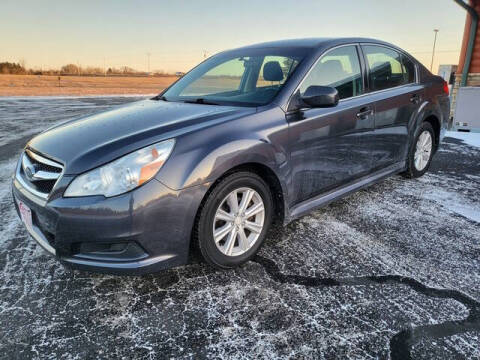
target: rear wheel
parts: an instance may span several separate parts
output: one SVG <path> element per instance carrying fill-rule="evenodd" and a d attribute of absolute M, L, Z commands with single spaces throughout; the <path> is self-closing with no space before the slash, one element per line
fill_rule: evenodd
<path fill-rule="evenodd" d="M 434 131 L 430 123 L 424 121 L 416 134 L 415 140 L 412 147 L 411 147 L 407 161 L 407 170 L 405 174 L 407 177 L 414 178 L 422 176 L 428 169 L 430 165 L 433 156 L 435 141 Z"/>
<path fill-rule="evenodd" d="M 201 210 L 196 225 L 196 240 L 202 255 L 207 262 L 221 268 L 233 268 L 247 261 L 253 257 L 262 245 L 271 222 L 273 200 L 269 188 L 265 182 L 257 175 L 249 172 L 238 172 L 228 176 L 218 183 L 208 197 Z"/>

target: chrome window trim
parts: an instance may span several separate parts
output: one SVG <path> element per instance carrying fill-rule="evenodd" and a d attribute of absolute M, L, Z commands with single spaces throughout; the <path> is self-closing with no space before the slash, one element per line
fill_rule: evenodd
<path fill-rule="evenodd" d="M 404 84 L 399 86 L 386 89 L 382 89 L 387 90 L 407 85 L 414 84 L 418 84 L 418 78 L 419 80 L 418 72 L 418 68 L 416 62 L 412 57 L 402 50 L 384 44 L 372 43 L 367 42 L 365 43 L 359 43 L 360 46 L 374 46 L 383 47 L 396 52 L 403 56 L 407 57 L 413 64 L 415 68 L 415 81 L 410 83 Z M 368 62 L 366 64 L 368 67 Z M 378 90 L 378 91 L 382 91 L 383 90 Z"/>
<path fill-rule="evenodd" d="M 302 85 L 306 79 L 317 65 L 320 60 L 326 55 L 330 52 L 336 49 L 343 47 L 350 46 L 354 46 L 355 48 L 360 44 L 358 43 L 350 43 L 346 44 L 343 44 L 332 47 L 326 50 L 319 56 L 311 67 L 294 90 L 291 95 L 288 101 L 286 109 L 289 109 L 290 104 L 292 100 L 292 98 L 297 92 Z M 358 50 L 356 49 L 358 59 L 360 67 L 361 67 L 360 58 L 360 54 L 358 54 Z M 362 78 L 363 78 L 363 74 L 362 73 Z M 351 98 L 346 98 L 349 99 Z M 362 80 L 363 83 L 363 79 Z"/>
<path fill-rule="evenodd" d="M 418 84 L 416 83 L 407 83 L 409 84 L 405 84 L 390 88 L 380 90 L 369 92 L 359 95 L 352 97 L 347 98 L 339 100 L 339 103 L 345 101 L 349 100 L 363 97 L 369 95 L 373 95 L 389 91 L 396 89 L 398 89 L 414 85 Z"/>
<path fill-rule="evenodd" d="M 331 51 L 341 47 L 350 46 L 355 46 L 355 47 L 364 45 L 379 46 L 384 47 L 397 52 L 409 58 L 410 62 L 411 60 L 414 65 L 415 69 L 415 81 L 411 83 L 403 84 L 398 86 L 380 90 L 375 91 L 365 92 L 363 94 L 350 97 L 339 100 L 339 103 L 346 101 L 363 97 L 369 95 L 379 94 L 380 93 L 413 85 L 414 84 L 419 84 L 419 72 L 417 64 L 415 60 L 409 55 L 403 51 L 390 46 L 373 42 L 355 42 L 335 46 L 328 49 L 319 56 L 292 93 L 288 101 L 286 109 L 289 109 L 290 104 L 294 95 L 299 89 L 305 80 L 316 66 L 319 61 L 327 54 Z M 361 54 L 359 54 L 357 49 L 357 55 L 359 58 L 359 63 Z M 365 62 L 366 67 L 368 67 L 368 63 Z M 365 74 L 366 77 L 368 74 Z M 363 72 L 362 75 L 363 78 Z M 365 89 L 365 83 L 364 86 Z"/>

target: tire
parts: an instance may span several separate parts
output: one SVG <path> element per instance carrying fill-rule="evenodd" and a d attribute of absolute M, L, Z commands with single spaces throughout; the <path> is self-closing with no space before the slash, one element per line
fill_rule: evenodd
<path fill-rule="evenodd" d="M 432 125 L 428 122 L 423 122 L 419 129 L 416 131 L 414 140 L 410 148 L 407 160 L 407 170 L 403 175 L 408 178 L 417 178 L 423 176 L 429 169 L 434 152 L 435 146 L 435 134 Z M 426 150 L 422 149 L 422 144 L 425 140 L 425 136 L 430 139 L 430 150 L 428 153 L 428 157 Z M 419 157 L 423 159 L 422 161 L 418 161 Z"/>
<path fill-rule="evenodd" d="M 248 261 L 257 253 L 264 241 L 271 222 L 273 211 L 273 204 L 272 195 L 268 186 L 258 175 L 245 171 L 241 171 L 229 175 L 222 179 L 212 190 L 201 208 L 196 220 L 194 236 L 196 244 L 206 262 L 218 268 L 227 269 L 236 267 Z M 242 198 L 250 199 L 244 210 L 245 216 L 242 216 Z M 233 227 L 234 231 L 230 230 L 224 237 L 218 240 L 223 232 Z M 234 202 L 233 198 L 238 200 L 238 212 L 234 208 Z M 217 235 L 217 242 L 214 238 L 214 230 Z M 260 208 L 263 201 L 263 214 Z M 256 212 L 251 218 L 247 215 Z M 250 228 L 256 230 L 251 232 Z M 237 216 L 232 217 L 236 212 Z"/>

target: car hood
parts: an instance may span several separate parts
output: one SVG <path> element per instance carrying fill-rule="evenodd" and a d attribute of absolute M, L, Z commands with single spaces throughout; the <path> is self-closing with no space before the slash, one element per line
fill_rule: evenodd
<path fill-rule="evenodd" d="M 175 137 L 245 115 L 256 111 L 255 108 L 208 105 L 173 102 L 167 102 L 160 100 L 144 100 L 109 111 L 70 121 L 51 128 L 32 139 L 26 146 L 45 156 L 63 163 L 65 167 L 64 174 L 78 174 L 102 165 L 135 150 L 159 141 Z"/>

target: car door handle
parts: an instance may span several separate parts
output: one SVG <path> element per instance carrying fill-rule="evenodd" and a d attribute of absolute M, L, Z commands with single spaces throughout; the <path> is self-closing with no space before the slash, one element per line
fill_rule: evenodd
<path fill-rule="evenodd" d="M 410 98 L 410 102 L 414 104 L 418 104 L 419 103 L 421 99 L 419 95 L 415 94 L 413 94 Z"/>
<path fill-rule="evenodd" d="M 372 109 L 367 107 L 362 107 L 364 108 L 361 108 L 357 114 L 356 113 L 357 118 L 364 119 L 373 114 L 373 110 Z"/>

